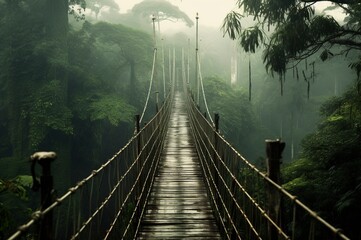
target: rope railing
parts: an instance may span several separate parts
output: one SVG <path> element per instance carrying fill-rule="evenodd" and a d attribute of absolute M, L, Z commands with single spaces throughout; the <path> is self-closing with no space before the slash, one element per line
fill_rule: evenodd
<path fill-rule="evenodd" d="M 196 146 L 215 214 L 221 231 L 225 239 L 330 239 L 349 239 L 338 229 L 332 226 L 281 186 L 274 182 L 267 174 L 260 171 L 233 148 L 205 117 L 199 110 L 188 93 L 188 111 Z M 277 195 L 280 201 L 276 204 L 270 192 Z M 271 211 L 277 211 L 277 217 L 272 216 Z"/>
<path fill-rule="evenodd" d="M 60 197 L 56 198 L 49 207 L 43 210 L 36 211 L 28 222 L 20 227 L 9 239 L 39 239 L 42 225 L 42 219 L 50 213 L 54 215 L 54 223 L 51 239 L 122 239 L 135 238 L 139 227 L 139 221 L 144 211 L 146 200 L 150 190 L 163 146 L 169 118 L 172 100 L 172 93 L 170 93 L 162 107 L 152 119 L 130 139 L 128 143 L 111 158 L 94 171 L 87 177 L 82 180 Z"/>

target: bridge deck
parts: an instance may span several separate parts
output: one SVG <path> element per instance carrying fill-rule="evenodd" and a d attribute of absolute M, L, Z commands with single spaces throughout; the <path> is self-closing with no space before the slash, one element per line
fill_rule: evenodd
<path fill-rule="evenodd" d="M 149 198 L 145 214 L 142 220 L 138 239 L 221 239 L 207 195 L 207 190 L 202 175 L 201 168 L 191 136 L 189 122 L 183 99 L 180 93 L 176 93 L 166 140 L 155 181 Z"/>

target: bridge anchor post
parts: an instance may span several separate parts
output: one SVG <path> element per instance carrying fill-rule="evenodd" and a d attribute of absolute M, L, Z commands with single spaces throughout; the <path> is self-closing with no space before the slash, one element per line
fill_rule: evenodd
<path fill-rule="evenodd" d="M 282 155 L 282 151 L 283 151 L 285 147 L 285 143 L 278 140 L 266 140 L 267 167 L 267 174 L 270 179 L 277 184 L 280 184 L 280 167 Z M 281 203 L 280 192 L 275 187 L 268 183 L 268 213 L 271 218 L 278 226 L 280 223 L 280 217 Z M 278 240 L 278 230 L 270 223 L 268 223 L 268 232 L 269 240 Z"/>
<path fill-rule="evenodd" d="M 43 211 L 49 207 L 53 202 L 53 177 L 51 174 L 51 163 L 55 160 L 57 156 L 55 152 L 37 152 L 30 156 L 31 163 L 32 161 L 31 167 L 31 171 L 33 179 L 33 185 L 32 190 L 37 191 L 40 187 L 41 193 L 41 211 Z M 50 211 L 43 216 L 40 221 L 40 240 L 49 240 L 53 239 L 52 227 L 53 223 L 53 213 L 54 212 Z M 40 179 L 40 184 L 37 180 L 35 174 L 35 164 L 38 163 L 42 168 L 42 175 Z"/>

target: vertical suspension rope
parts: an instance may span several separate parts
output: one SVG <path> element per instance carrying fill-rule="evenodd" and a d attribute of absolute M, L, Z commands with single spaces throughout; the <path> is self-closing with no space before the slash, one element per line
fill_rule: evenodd
<path fill-rule="evenodd" d="M 187 81 L 186 77 L 185 66 L 185 59 L 184 48 L 182 48 L 182 57 L 181 62 L 182 72 L 181 70 L 182 76 L 182 83 L 185 85 Z"/>
<path fill-rule="evenodd" d="M 172 85 L 174 89 L 176 82 L 176 70 L 175 65 L 176 67 L 176 62 L 175 58 L 176 56 L 175 52 L 175 48 L 173 48 L 173 65 L 172 80 Z"/>
<path fill-rule="evenodd" d="M 189 59 L 190 53 L 190 39 L 188 39 L 188 46 L 187 61 L 187 82 L 189 85 L 190 81 L 190 57 Z"/>
<path fill-rule="evenodd" d="M 153 57 L 152 70 L 151 75 L 150 82 L 147 95 L 146 101 L 140 118 L 140 122 L 142 122 L 143 119 L 148 105 L 149 100 L 154 78 L 155 74 L 155 68 L 157 52 L 156 42 L 155 29 L 155 19 L 154 14 L 152 19 L 153 23 L 153 34 L 154 44 Z M 156 101 L 157 107 L 157 111 L 158 109 L 158 95 Z"/>
<path fill-rule="evenodd" d="M 197 87 L 197 105 L 199 105 L 200 93 L 200 85 L 198 69 L 199 62 L 198 55 L 199 48 L 198 43 L 198 21 L 199 17 L 197 12 L 196 19 L 196 72 L 195 70 L 196 74 L 195 75 Z"/>
<path fill-rule="evenodd" d="M 164 47 L 164 43 L 162 38 L 162 73 L 163 77 L 162 75 L 163 79 L 163 98 L 164 102 L 166 98 L 166 87 L 165 72 L 165 60 Z"/>
<path fill-rule="evenodd" d="M 214 127 L 214 123 L 211 115 L 210 114 L 206 98 L 203 84 L 203 80 L 202 76 L 200 63 L 200 59 L 199 59 L 198 60 L 198 65 L 199 79 L 202 92 L 204 102 L 206 110 L 206 111 L 211 122 Z M 198 59 L 199 57 L 198 55 Z"/>
<path fill-rule="evenodd" d="M 168 55 L 168 60 L 169 76 L 169 82 L 171 86 L 172 83 L 172 61 L 171 52 L 171 48 L 169 48 Z"/>
<path fill-rule="evenodd" d="M 142 122 L 144 115 L 146 111 L 149 100 L 152 87 L 153 83 L 154 74 L 156 58 L 157 50 L 158 49 L 154 48 L 153 58 L 153 62 L 152 69 L 151 77 L 148 90 L 146 101 L 144 106 L 143 111 L 141 115 L 140 122 Z"/>
<path fill-rule="evenodd" d="M 156 112 L 158 112 L 159 108 L 159 82 L 157 78 L 157 72 L 155 68 L 154 74 L 155 82 L 155 86 L 156 102 Z M 152 20 L 153 24 L 153 32 L 154 44 L 154 48 L 157 49 L 157 42 L 156 35 L 155 18 L 154 14 Z M 160 31 L 160 26 L 159 29 Z"/>

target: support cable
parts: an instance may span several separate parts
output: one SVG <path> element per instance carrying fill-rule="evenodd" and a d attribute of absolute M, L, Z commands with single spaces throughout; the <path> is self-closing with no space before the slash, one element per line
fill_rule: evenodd
<path fill-rule="evenodd" d="M 152 18 L 153 24 L 153 39 L 154 43 L 153 59 L 151 76 L 146 101 L 144 106 L 143 111 L 141 115 L 140 120 L 139 122 L 141 123 L 145 114 L 148 104 L 152 87 L 155 74 L 155 68 L 157 53 L 157 44 L 155 30 L 155 17 L 154 14 Z M 156 94 L 157 94 L 156 98 L 157 112 L 158 110 L 158 92 L 156 88 Z"/>
<path fill-rule="evenodd" d="M 205 94 L 202 75 L 200 61 L 199 55 L 198 57 L 198 68 L 200 84 L 202 91 L 202 92 L 204 103 L 206 110 L 206 111 L 211 122 L 213 126 L 215 126 L 211 115 L 210 114 L 208 105 L 207 100 Z M 197 54 L 199 54 L 198 51 Z"/>
<path fill-rule="evenodd" d="M 157 49 L 155 48 L 154 47 L 153 60 L 152 71 L 151 75 L 150 82 L 148 90 L 148 92 L 145 104 L 143 110 L 143 111 L 140 118 L 140 122 L 142 122 L 144 115 L 146 111 L 149 100 L 152 87 L 153 83 L 155 68 L 156 57 L 157 53 Z"/>
<path fill-rule="evenodd" d="M 199 40 L 198 35 L 199 31 L 198 30 L 198 21 L 199 17 L 197 12 L 196 19 L 196 66 L 195 73 L 197 88 L 197 103 L 199 106 L 199 98 L 200 86 L 198 68 L 199 63 L 198 54 L 199 48 L 198 44 Z"/>

